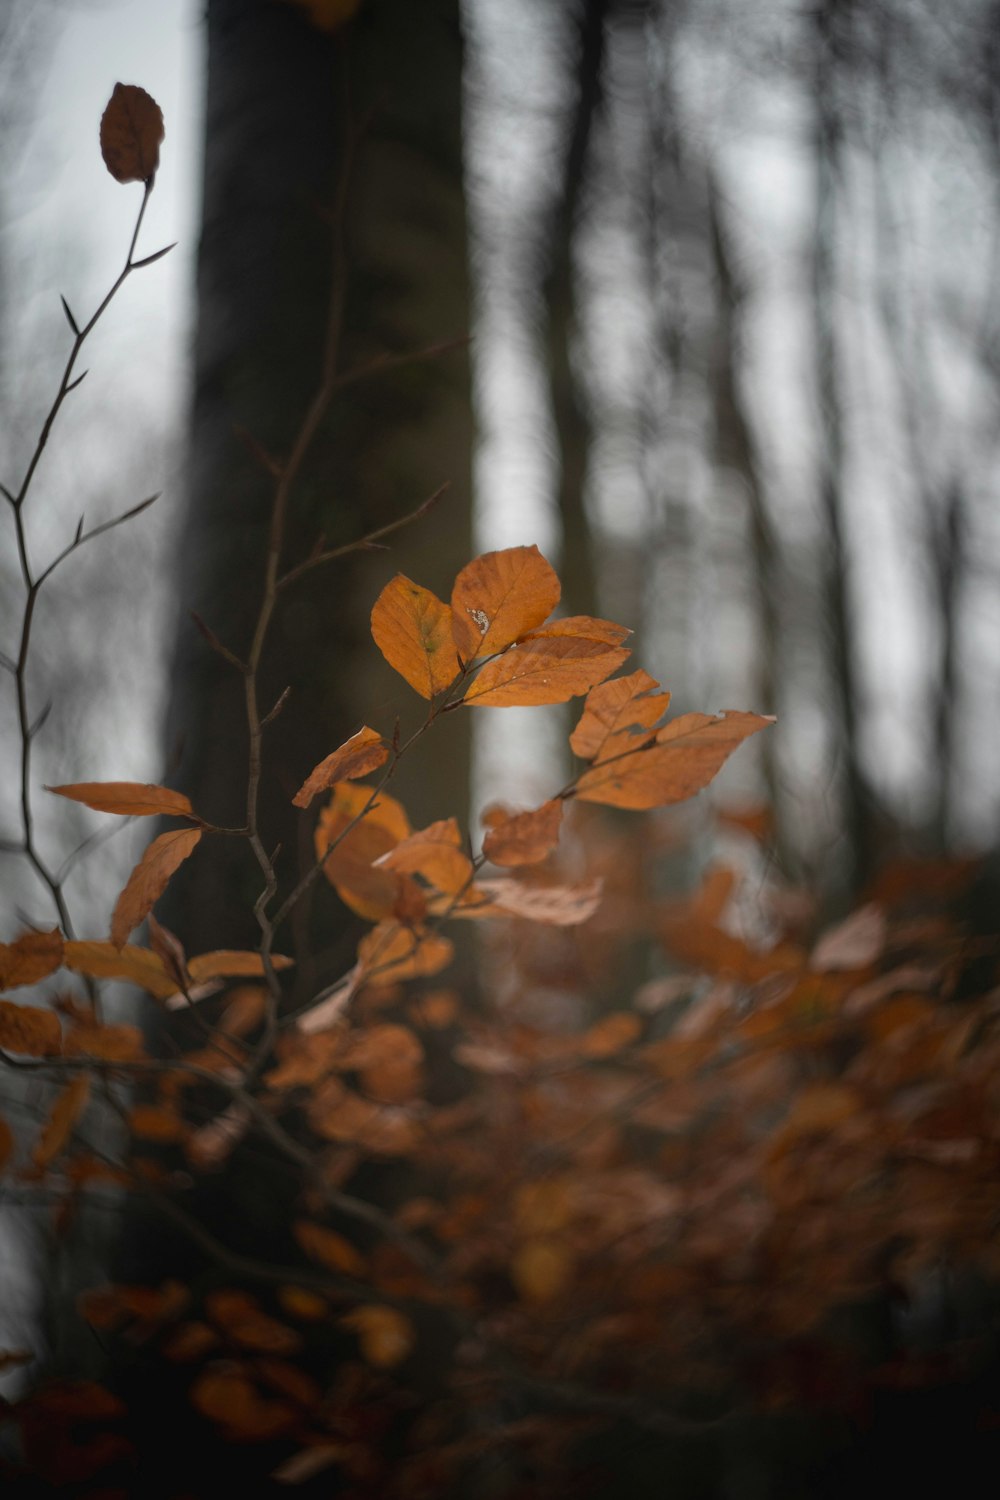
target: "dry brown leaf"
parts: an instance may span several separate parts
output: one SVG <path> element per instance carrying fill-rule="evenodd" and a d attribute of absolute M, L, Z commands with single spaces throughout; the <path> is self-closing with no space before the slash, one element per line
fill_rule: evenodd
<path fill-rule="evenodd" d="M 708 785 L 731 754 L 746 738 L 774 722 L 772 717 L 733 710 L 717 716 L 694 713 L 681 716 L 657 732 L 654 744 L 593 765 L 578 778 L 575 794 L 580 800 L 638 810 L 653 808 L 689 798 Z"/>
<path fill-rule="evenodd" d="M 62 1032 L 59 1017 L 55 1012 L 40 1007 L 24 1006 L 0 999 L 0 1047 L 10 1052 L 36 1056 L 57 1056 L 62 1050 Z"/>
<path fill-rule="evenodd" d="M 477 904 L 457 906 L 455 916 L 486 917 L 518 917 L 549 925 L 572 926 L 587 921 L 600 906 L 603 885 L 600 879 L 578 886 L 534 886 L 510 877 L 494 877 L 478 881 L 471 890 L 478 899 Z"/>
<path fill-rule="evenodd" d="M 157 785 L 125 782 L 93 782 L 46 787 L 49 792 L 83 803 L 94 810 L 128 816 L 184 816 L 199 821 L 188 798 L 183 794 Z"/>
<path fill-rule="evenodd" d="M 153 840 L 132 872 L 116 903 L 111 922 L 110 940 L 113 946 L 122 949 L 132 930 L 142 922 L 164 891 L 171 877 L 181 863 L 190 856 L 201 839 L 202 831 L 196 828 L 167 831 Z"/>
<path fill-rule="evenodd" d="M 466 662 L 500 651 L 545 621 L 559 602 L 561 587 L 557 575 L 535 545 L 487 553 L 470 562 L 459 574 L 455 582 L 451 600 L 454 641 L 460 657 Z"/>
<path fill-rule="evenodd" d="M 419 874 L 439 891 L 451 895 L 457 894 L 471 882 L 474 873 L 472 863 L 462 849 L 462 838 L 455 818 L 451 817 L 434 823 L 404 839 L 376 861 L 377 867 L 407 874 Z"/>
<path fill-rule="evenodd" d="M 154 175 L 159 163 L 159 147 L 165 135 L 162 112 L 153 98 L 141 87 L 119 83 L 115 87 L 100 122 L 100 146 L 102 157 L 109 172 L 121 184 L 135 181 L 148 182 Z"/>
<path fill-rule="evenodd" d="M 545 858 L 558 843 L 564 803 L 558 798 L 546 802 L 539 808 L 523 813 L 506 816 L 499 820 L 494 819 L 483 841 L 483 852 L 492 863 L 501 867 L 516 867 L 536 863 Z"/>
<path fill-rule="evenodd" d="M 528 637 L 496 659 L 487 663 L 471 682 L 464 695 L 463 702 L 477 707 L 534 706 L 561 703 L 588 691 L 617 669 L 630 653 L 627 648 L 608 645 L 605 641 L 571 635 L 538 634 Z"/>
<path fill-rule="evenodd" d="M 299 1333 L 262 1311 L 254 1298 L 244 1291 L 221 1289 L 206 1294 L 205 1309 L 210 1322 L 220 1329 L 228 1339 L 246 1349 L 262 1353 L 281 1354 L 295 1353 L 301 1346 L 302 1340 Z"/>
<path fill-rule="evenodd" d="M 640 668 L 631 674 L 597 686 L 587 695 L 582 716 L 570 737 L 570 747 L 579 758 L 599 762 L 626 751 L 637 750 L 655 736 L 656 728 L 670 702 L 670 694 L 660 688 L 660 683 Z"/>
<path fill-rule="evenodd" d="M 848 971 L 868 968 L 882 955 L 887 937 L 887 923 L 885 914 L 881 908 L 873 904 L 868 904 L 855 911 L 844 921 L 822 935 L 813 949 L 808 966 L 814 972 Z"/>
<path fill-rule="evenodd" d="M 382 591 L 372 611 L 371 630 L 376 644 L 389 664 L 425 699 L 430 699 L 450 685 L 459 672 L 459 664 L 452 635 L 452 611 L 435 594 L 398 573 Z"/>
<path fill-rule="evenodd" d="M 72 970 L 95 978 L 110 978 L 126 980 L 138 985 L 159 998 L 166 999 L 175 993 L 175 981 L 168 975 L 160 958 L 148 949 L 127 945 L 120 949 L 108 942 L 82 941 L 67 941 L 64 948 L 64 964 Z"/>
<path fill-rule="evenodd" d="M 330 851 L 323 863 L 324 874 L 347 906 L 367 920 L 378 922 L 393 913 L 403 894 L 408 877 L 392 871 L 372 867 L 375 862 L 412 832 L 404 809 L 397 800 L 383 793 L 378 793 L 372 806 L 374 788 L 339 781 L 334 785 L 330 800 L 321 813 L 314 835 L 317 858 Z"/>
<path fill-rule="evenodd" d="M 244 950 L 215 950 L 193 957 L 188 965 L 191 978 L 199 983 L 218 978 L 261 977 L 264 972 L 263 960 L 258 953 Z M 294 965 L 292 957 L 280 954 L 271 954 L 271 962 L 275 971 L 282 971 Z"/>
<path fill-rule="evenodd" d="M 424 977 L 437 973 L 451 961 L 454 949 L 449 941 L 433 933 L 421 935 L 396 923 L 383 922 L 363 937 L 358 946 L 358 968 L 361 976 L 375 978 L 381 983 L 396 982 L 405 978 Z"/>
<path fill-rule="evenodd" d="M 314 768 L 293 799 L 293 805 L 306 809 L 320 792 L 327 790 L 338 780 L 352 780 L 368 774 L 385 763 L 390 753 L 390 747 L 377 732 L 367 726 L 364 726 Z"/>
<path fill-rule="evenodd" d="M 62 965 L 64 942 L 57 928 L 46 931 L 29 931 L 22 934 L 11 944 L 0 944 L 0 989 L 6 990 L 35 983 L 53 973 Z"/>
<path fill-rule="evenodd" d="M 47 1120 L 32 1151 L 32 1160 L 35 1168 L 43 1172 L 60 1153 L 70 1141 L 76 1124 L 84 1110 L 88 1101 L 90 1088 L 89 1074 L 81 1073 L 68 1084 L 56 1097 Z"/>
<path fill-rule="evenodd" d="M 606 1016 L 589 1028 L 579 1040 L 579 1050 L 583 1056 L 596 1059 L 612 1056 L 633 1043 L 642 1032 L 642 1021 L 634 1013 L 618 1011 Z"/>
<path fill-rule="evenodd" d="M 198 1376 L 191 1387 L 190 1398 L 195 1409 L 218 1425 L 227 1439 L 239 1442 L 267 1442 L 290 1431 L 299 1420 L 297 1409 L 288 1402 L 263 1397 L 249 1377 L 235 1364 L 227 1362 L 210 1366 Z"/>
<path fill-rule="evenodd" d="M 340 1323 L 357 1334 L 362 1355 L 368 1364 L 381 1369 L 394 1367 L 407 1358 L 415 1346 L 416 1336 L 412 1323 L 402 1312 L 387 1306 L 371 1304 L 357 1307 L 340 1319 Z"/>
<path fill-rule="evenodd" d="M 64 1049 L 66 1055 L 87 1055 L 107 1061 L 135 1061 L 143 1059 L 146 1055 L 142 1032 L 138 1027 L 126 1024 L 104 1026 L 95 1024 L 74 1027 L 67 1032 Z"/>
<path fill-rule="evenodd" d="M 306 1255 L 327 1268 L 356 1279 L 365 1277 L 368 1273 L 367 1263 L 362 1255 L 345 1237 L 334 1231 L 309 1221 L 302 1220 L 295 1224 L 293 1230 L 296 1239 Z M 322 1303 L 323 1312 L 327 1311 L 327 1305 Z"/>

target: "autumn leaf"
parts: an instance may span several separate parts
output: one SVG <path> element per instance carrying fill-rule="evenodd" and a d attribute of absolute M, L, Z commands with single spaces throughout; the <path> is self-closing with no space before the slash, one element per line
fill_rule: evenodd
<path fill-rule="evenodd" d="M 89 1074 L 81 1073 L 68 1084 L 56 1098 L 46 1122 L 32 1152 L 32 1161 L 37 1170 L 44 1171 L 70 1141 L 76 1124 L 84 1110 L 88 1101 L 90 1088 Z"/>
<path fill-rule="evenodd" d="M 157 785 L 125 782 L 94 782 L 45 787 L 52 793 L 84 804 L 97 811 L 130 816 L 180 816 L 199 821 L 188 798 L 184 794 Z"/>
<path fill-rule="evenodd" d="M 630 653 L 627 648 L 608 645 L 607 641 L 572 635 L 538 633 L 527 637 L 495 660 L 487 663 L 471 682 L 464 695 L 463 702 L 477 706 L 536 706 L 559 703 L 588 691 L 618 668 Z"/>
<path fill-rule="evenodd" d="M 582 759 L 600 761 L 628 750 L 635 750 L 654 738 L 657 726 L 670 703 L 670 694 L 660 689 L 660 684 L 640 668 L 631 674 L 597 686 L 588 694 L 580 720 L 570 737 L 570 745 L 574 753 Z"/>
<path fill-rule="evenodd" d="M 693 713 L 681 716 L 657 732 L 653 745 L 590 766 L 577 780 L 575 794 L 580 800 L 639 810 L 657 807 L 689 798 L 708 785 L 731 754 L 746 738 L 774 722 L 772 717 L 735 711 L 715 716 Z"/>
<path fill-rule="evenodd" d="M 46 931 L 26 931 L 11 944 L 0 944 L 0 989 L 6 990 L 35 983 L 57 970 L 63 963 L 63 939 L 57 928 Z"/>
<path fill-rule="evenodd" d="M 379 982 L 395 982 L 406 978 L 425 977 L 438 972 L 450 962 L 453 954 L 452 943 L 436 934 L 419 934 L 396 923 L 382 922 L 362 938 L 358 947 L 358 967 L 360 977 L 378 977 Z"/>
<path fill-rule="evenodd" d="M 67 941 L 64 947 L 64 965 L 74 971 L 95 978 L 122 979 L 136 984 L 160 999 L 167 999 L 175 993 L 176 987 L 175 981 L 166 971 L 161 959 L 149 949 L 129 945 L 119 948 L 109 942 L 85 941 Z"/>
<path fill-rule="evenodd" d="M 10 1052 L 34 1056 L 58 1055 L 62 1049 L 62 1033 L 58 1015 L 51 1010 L 0 1000 L 0 1047 Z"/>
<path fill-rule="evenodd" d="M 492 823 L 484 838 L 482 851 L 492 863 L 501 867 L 514 867 L 537 863 L 546 857 L 558 843 L 564 805 L 560 799 L 552 799 L 533 811 L 506 816 Z"/>
<path fill-rule="evenodd" d="M 205 1300 L 205 1309 L 210 1322 L 222 1331 L 229 1340 L 249 1350 L 274 1354 L 295 1353 L 301 1347 L 301 1334 L 263 1312 L 254 1298 L 248 1293 L 236 1290 L 221 1289 L 207 1293 Z"/>
<path fill-rule="evenodd" d="M 407 877 L 394 871 L 373 867 L 376 861 L 411 833 L 408 817 L 400 803 L 384 793 L 378 793 L 372 806 L 373 788 L 339 781 L 334 785 L 329 803 L 322 811 L 314 835 L 317 858 L 327 855 L 323 865 L 324 874 L 347 906 L 367 920 L 378 922 L 393 913 L 402 894 Z"/>
<path fill-rule="evenodd" d="M 457 576 L 451 597 L 452 625 L 455 646 L 464 662 L 500 651 L 545 621 L 560 601 L 561 587 L 556 573 L 534 545 L 487 553 L 470 562 Z"/>
<path fill-rule="evenodd" d="M 137 1026 L 125 1024 L 113 1025 L 100 1025 L 76 1026 L 68 1032 L 65 1040 L 64 1051 L 66 1056 L 83 1055 L 90 1056 L 107 1061 L 133 1061 L 143 1059 L 146 1055 L 142 1032 Z"/>
<path fill-rule="evenodd" d="M 194 1408 L 219 1426 L 224 1437 L 237 1442 L 267 1442 L 287 1432 L 299 1421 L 297 1410 L 288 1402 L 264 1397 L 250 1378 L 237 1367 L 230 1364 L 215 1364 L 202 1371 L 191 1386 L 190 1398 Z"/>
<path fill-rule="evenodd" d="M 602 882 L 598 879 L 581 886 L 535 886 L 510 877 L 494 877 L 477 881 L 470 893 L 476 900 L 455 907 L 455 916 L 484 917 L 518 917 L 548 925 L 563 926 L 578 925 L 588 920 L 601 904 Z"/>
<path fill-rule="evenodd" d="M 216 978 L 261 977 L 264 973 L 263 961 L 259 953 L 243 950 L 226 950 L 212 950 L 189 959 L 188 967 L 191 978 L 200 983 Z M 277 972 L 294 966 L 294 960 L 289 956 L 271 953 L 271 965 Z"/>
<path fill-rule="evenodd" d="M 416 1336 L 412 1323 L 404 1314 L 388 1306 L 371 1304 L 357 1307 L 340 1319 L 341 1325 L 357 1334 L 362 1355 L 366 1362 L 379 1369 L 392 1368 L 407 1358 L 415 1346 Z"/>
<path fill-rule="evenodd" d="M 573 1271 L 573 1258 L 569 1249 L 556 1241 L 543 1238 L 534 1238 L 526 1241 L 515 1250 L 510 1262 L 510 1275 L 522 1302 L 541 1304 L 553 1300 L 567 1286 Z"/>
<path fill-rule="evenodd" d="M 367 1273 L 367 1264 L 360 1252 L 343 1236 L 334 1231 L 310 1221 L 300 1220 L 293 1227 L 293 1234 L 307 1256 L 327 1268 L 352 1278 L 363 1278 Z"/>
<path fill-rule="evenodd" d="M 149 182 L 159 165 L 159 147 L 165 135 L 162 112 L 153 98 L 139 86 L 117 83 L 100 122 L 100 145 L 102 157 L 111 175 L 120 183 L 136 181 Z"/>
<path fill-rule="evenodd" d="M 629 628 L 613 622 L 590 616 L 570 616 L 550 620 L 520 637 L 520 641 L 550 637 L 574 637 L 600 641 L 609 646 L 620 646 L 632 633 Z"/>
<path fill-rule="evenodd" d="M 452 634 L 452 610 L 431 592 L 398 573 L 382 590 L 371 613 L 371 631 L 376 644 L 389 664 L 425 699 L 429 699 L 449 686 L 460 670 Z"/>
<path fill-rule="evenodd" d="M 408 836 L 376 861 L 377 867 L 407 874 L 419 874 L 439 891 L 448 894 L 456 894 L 470 883 L 474 873 L 472 863 L 462 849 L 462 838 L 455 818 L 451 817 L 434 823 Z"/>
<path fill-rule="evenodd" d="M 293 799 L 293 805 L 306 809 L 319 793 L 329 789 L 337 780 L 352 780 L 366 775 L 380 766 L 388 759 L 390 748 L 378 733 L 367 726 L 364 726 L 316 766 Z"/>
<path fill-rule="evenodd" d="M 202 831 L 198 828 L 173 830 L 161 834 L 148 846 L 119 897 L 112 916 L 110 939 L 113 946 L 123 948 L 131 932 L 147 915 L 166 888 L 172 875 L 183 861 L 189 857 L 201 839 Z"/>

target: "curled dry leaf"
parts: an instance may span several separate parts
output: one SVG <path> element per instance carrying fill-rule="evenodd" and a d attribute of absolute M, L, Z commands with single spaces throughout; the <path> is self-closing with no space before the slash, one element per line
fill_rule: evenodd
<path fill-rule="evenodd" d="M 18 1005 L 12 1002 L 0 1000 L 0 1047 L 9 1052 L 34 1056 L 57 1056 L 62 1050 L 62 1036 L 60 1020 L 55 1012 L 38 1007 Z"/>
<path fill-rule="evenodd" d="M 473 866 L 462 848 L 462 838 L 455 818 L 450 816 L 410 835 L 377 860 L 378 867 L 408 874 L 419 874 L 440 892 L 453 895 L 465 888 L 473 878 Z"/>
<path fill-rule="evenodd" d="M 640 669 L 630 674 L 597 686 L 588 694 L 581 719 L 570 737 L 570 745 L 574 753 L 582 759 L 602 761 L 626 751 L 638 749 L 654 737 L 658 725 L 670 702 L 670 696 L 652 676 Z"/>
<path fill-rule="evenodd" d="M 75 1078 L 57 1095 L 48 1118 L 32 1151 L 32 1160 L 36 1169 L 44 1171 L 69 1143 L 74 1129 L 88 1102 L 90 1087 L 89 1074 L 81 1073 Z"/>
<path fill-rule="evenodd" d="M 637 810 L 653 808 L 689 798 L 708 785 L 736 747 L 753 734 L 774 722 L 773 717 L 735 711 L 715 716 L 693 713 L 681 716 L 658 731 L 653 744 L 592 765 L 577 780 L 575 794 L 581 800 Z"/>
<path fill-rule="evenodd" d="M 162 112 L 153 98 L 139 86 L 117 83 L 100 123 L 100 145 L 102 157 L 111 175 L 121 183 L 136 181 L 148 182 L 154 175 L 159 163 L 159 147 L 165 135 Z"/>
<path fill-rule="evenodd" d="M 457 576 L 451 597 L 452 619 L 455 646 L 464 662 L 500 651 L 545 621 L 559 602 L 561 587 L 556 573 L 535 546 L 513 548 L 485 554 L 470 562 Z"/>
<path fill-rule="evenodd" d="M 48 791 L 68 799 L 80 802 L 97 811 L 130 816 L 184 816 L 199 821 L 188 798 L 184 794 L 157 785 L 125 782 L 93 782 L 46 787 Z"/>
<path fill-rule="evenodd" d="M 558 844 L 564 803 L 559 799 L 552 799 L 536 809 L 524 813 L 494 818 L 483 842 L 483 852 L 493 864 L 503 867 L 514 867 L 537 863 L 546 857 Z"/>
<path fill-rule="evenodd" d="M 378 733 L 366 725 L 314 768 L 293 799 L 293 805 L 306 809 L 320 792 L 327 790 L 338 780 L 352 780 L 366 775 L 384 764 L 390 753 L 390 748 Z"/>
<path fill-rule="evenodd" d="M 588 920 L 600 906 L 603 884 L 600 878 L 580 886 L 543 886 L 531 885 L 510 877 L 497 877 L 480 880 L 472 889 L 480 904 L 458 907 L 454 915 L 467 916 L 518 917 L 549 925 L 564 926 L 578 925 Z"/>
<path fill-rule="evenodd" d="M 366 1362 L 378 1368 L 392 1368 L 407 1358 L 415 1346 L 416 1336 L 412 1323 L 403 1313 L 391 1307 L 372 1304 L 357 1307 L 340 1319 L 341 1324 L 357 1334 L 362 1355 Z"/>
<path fill-rule="evenodd" d="M 382 590 L 371 613 L 371 631 L 376 644 L 388 663 L 425 699 L 430 699 L 450 685 L 460 670 L 452 634 L 452 610 L 432 592 L 398 573 Z"/>
<path fill-rule="evenodd" d="M 478 707 L 533 706 L 561 703 L 588 691 L 616 670 L 629 655 L 628 648 L 608 645 L 607 641 L 572 635 L 538 633 L 523 640 L 495 660 L 487 663 L 470 684 L 462 701 Z"/>
<path fill-rule="evenodd" d="M 11 944 L 0 944 L 0 989 L 6 990 L 35 983 L 56 971 L 63 963 L 63 939 L 57 928 L 46 931 L 26 931 Z"/>
<path fill-rule="evenodd" d="M 123 948 L 131 932 L 148 914 L 165 889 L 171 877 L 181 863 L 192 854 L 202 835 L 201 828 L 169 830 L 153 840 L 134 869 L 115 906 L 111 924 L 110 939 L 113 946 Z"/>

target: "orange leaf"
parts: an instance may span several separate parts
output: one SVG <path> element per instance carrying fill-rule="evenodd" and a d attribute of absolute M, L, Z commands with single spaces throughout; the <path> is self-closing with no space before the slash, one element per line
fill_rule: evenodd
<path fill-rule="evenodd" d="M 366 1262 L 357 1249 L 340 1234 L 315 1223 L 303 1220 L 296 1223 L 293 1229 L 296 1239 L 307 1256 L 328 1268 L 354 1278 L 363 1278 L 367 1273 Z M 327 1310 L 324 1302 L 323 1311 Z"/>
<path fill-rule="evenodd" d="M 390 748 L 377 732 L 364 725 L 358 732 L 316 766 L 293 799 L 293 805 L 306 809 L 319 793 L 330 788 L 338 780 L 351 780 L 368 774 L 383 764 L 389 756 Z"/>
<path fill-rule="evenodd" d="M 16 1004 L 8 1001 L 0 1000 L 0 1046 L 11 1052 L 37 1056 L 58 1055 L 62 1049 L 62 1036 L 59 1018 L 54 1012 L 43 1008 Z"/>
<path fill-rule="evenodd" d="M 184 794 L 156 785 L 125 782 L 93 782 L 46 787 L 49 792 L 80 802 L 97 811 L 133 816 L 183 816 L 199 821 L 188 798 Z"/>
<path fill-rule="evenodd" d="M 378 868 L 389 869 L 408 874 L 419 874 L 438 890 L 447 894 L 456 894 L 470 883 L 474 872 L 471 862 L 462 849 L 462 838 L 455 818 L 451 817 L 434 823 L 404 839 L 376 861 Z"/>
<path fill-rule="evenodd" d="M 389 664 L 426 700 L 449 686 L 459 672 L 459 664 L 452 636 L 452 611 L 436 595 L 398 573 L 381 592 L 371 613 L 371 631 L 376 644 Z"/>
<path fill-rule="evenodd" d="M 209 1320 L 232 1341 L 247 1349 L 265 1353 L 280 1354 L 293 1353 L 301 1347 L 301 1334 L 262 1311 L 253 1297 L 242 1291 L 221 1289 L 206 1294 L 205 1307 Z"/>
<path fill-rule="evenodd" d="M 88 1055 L 108 1061 L 131 1061 L 143 1059 L 146 1055 L 141 1031 L 137 1026 L 123 1024 L 106 1026 L 98 1025 L 77 1026 L 68 1032 L 64 1049 L 66 1055 Z"/>
<path fill-rule="evenodd" d="M 642 1023 L 639 1017 L 630 1012 L 616 1011 L 604 1017 L 589 1028 L 579 1040 L 579 1049 L 584 1056 L 595 1059 L 612 1056 L 633 1043 L 641 1033 Z"/>
<path fill-rule="evenodd" d="M 153 98 L 139 86 L 116 83 L 110 100 L 102 116 L 100 127 L 100 146 L 102 157 L 109 172 L 120 184 L 135 181 L 148 182 L 154 175 L 159 163 L 159 146 L 165 136 L 162 111 Z"/>
<path fill-rule="evenodd" d="M 380 983 L 431 975 L 440 971 L 451 961 L 453 949 L 449 941 L 435 934 L 420 935 L 408 928 L 395 923 L 382 922 L 362 938 L 358 947 L 358 968 L 364 978 L 377 978 Z"/>
<path fill-rule="evenodd" d="M 357 1333 L 362 1355 L 367 1362 L 377 1368 L 391 1368 L 405 1360 L 415 1347 L 416 1337 L 412 1323 L 404 1314 L 391 1307 L 371 1304 L 357 1307 L 339 1319 L 342 1325 Z"/>
<path fill-rule="evenodd" d="M 453 640 L 460 656 L 466 663 L 501 650 L 544 622 L 559 602 L 561 589 L 557 574 L 534 545 L 487 553 L 470 562 L 457 576 L 451 597 Z"/>
<path fill-rule="evenodd" d="M 545 623 L 518 639 L 522 641 L 546 637 L 574 637 L 601 641 L 610 646 L 620 646 L 632 633 L 629 628 L 613 622 L 594 617 L 581 615 L 558 618 Z"/>
<path fill-rule="evenodd" d="M 466 690 L 463 701 L 478 706 L 534 706 L 559 703 L 586 692 L 617 669 L 630 653 L 626 647 L 609 647 L 606 641 L 571 635 L 539 634 L 529 637 L 495 660 L 487 663 Z"/>
<path fill-rule="evenodd" d="M 715 776 L 731 753 L 748 737 L 773 722 L 773 718 L 744 712 L 730 712 L 716 716 L 694 713 L 681 716 L 657 732 L 655 744 L 590 766 L 577 781 L 576 794 L 581 800 L 632 809 L 647 809 L 686 799 L 704 788 Z"/>
<path fill-rule="evenodd" d="M 75 1126 L 86 1106 L 89 1097 L 90 1079 L 86 1073 L 81 1073 L 56 1097 L 47 1121 L 32 1151 L 32 1160 L 37 1169 L 44 1170 L 64 1148 L 70 1140 Z"/>
<path fill-rule="evenodd" d="M 261 977 L 264 972 L 263 962 L 259 953 L 242 950 L 216 950 L 193 957 L 188 965 L 191 978 L 199 983 L 216 978 L 243 977 Z M 294 959 L 280 954 L 271 954 L 272 967 L 278 972 L 294 965 Z"/>
<path fill-rule="evenodd" d="M 11 944 L 0 944 L 0 989 L 7 990 L 39 981 L 57 970 L 63 963 L 63 939 L 57 928 L 47 931 L 30 931 L 24 933 Z"/>
<path fill-rule="evenodd" d="M 569 739 L 573 753 L 583 759 L 601 761 L 625 751 L 638 749 L 654 737 L 656 726 L 669 705 L 670 694 L 660 689 L 659 682 L 641 669 L 623 677 L 598 685 L 588 694 L 581 718 Z"/>
<path fill-rule="evenodd" d="M 176 991 L 175 981 L 168 975 L 161 959 L 149 949 L 128 945 L 120 949 L 108 942 L 79 941 L 67 941 L 64 948 L 64 964 L 73 971 L 97 978 L 115 978 L 133 982 L 159 998 L 166 999 Z"/>
<path fill-rule="evenodd" d="M 501 821 L 494 821 L 484 839 L 482 851 L 493 864 L 503 867 L 513 867 L 536 863 L 545 858 L 558 843 L 564 803 L 559 799 L 553 799 L 534 810 L 506 817 Z"/>
<path fill-rule="evenodd" d="M 224 1436 L 233 1441 L 265 1442 L 288 1432 L 299 1420 L 297 1410 L 288 1402 L 263 1398 L 249 1378 L 233 1365 L 220 1364 L 209 1367 L 198 1376 L 191 1387 L 190 1398 L 196 1410 L 220 1426 Z"/>
<path fill-rule="evenodd" d="M 189 857 L 201 839 L 202 831 L 197 829 L 172 830 L 161 834 L 148 846 L 119 897 L 112 916 L 110 938 L 112 945 L 120 949 L 124 946 L 130 933 L 146 916 L 165 889 L 172 875 L 183 861 Z"/>
<path fill-rule="evenodd" d="M 571 1277 L 573 1269 L 573 1256 L 567 1248 L 555 1241 L 543 1238 L 534 1238 L 526 1241 L 515 1251 L 510 1264 L 511 1278 L 522 1301 L 538 1304 L 550 1301 L 562 1291 Z"/>
<path fill-rule="evenodd" d="M 329 802 L 322 812 L 314 834 L 317 857 L 332 849 L 323 864 L 324 874 L 347 906 L 368 920 L 379 921 L 393 912 L 402 893 L 405 877 L 392 871 L 371 868 L 376 861 L 412 832 L 401 803 L 381 792 L 369 809 L 374 789 L 338 781 Z"/>
<path fill-rule="evenodd" d="M 536 886 L 508 877 L 495 877 L 477 882 L 471 893 L 485 902 L 479 905 L 459 906 L 454 913 L 458 916 L 518 917 L 549 925 L 564 926 L 578 925 L 590 918 L 600 905 L 603 884 L 599 879 L 582 886 Z"/>

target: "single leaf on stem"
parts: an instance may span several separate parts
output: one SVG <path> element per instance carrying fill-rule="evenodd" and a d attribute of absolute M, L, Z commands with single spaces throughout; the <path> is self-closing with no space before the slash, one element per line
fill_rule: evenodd
<path fill-rule="evenodd" d="M 452 634 L 452 611 L 435 594 L 398 573 L 380 593 L 371 613 L 371 631 L 376 644 L 388 663 L 425 699 L 430 699 L 450 685 L 460 670 Z"/>
<path fill-rule="evenodd" d="M 110 939 L 114 947 L 122 948 L 131 932 L 147 915 L 162 894 L 175 870 L 192 854 L 202 835 L 201 828 L 172 830 L 159 835 L 148 847 L 133 871 L 115 906 L 111 924 Z"/>
<path fill-rule="evenodd" d="M 467 705 L 496 707 L 556 704 L 587 692 L 617 669 L 630 653 L 627 648 L 608 645 L 606 641 L 573 635 L 539 633 L 523 640 L 495 660 L 487 663 L 470 684 L 462 699 Z"/>
<path fill-rule="evenodd" d="M 456 894 L 471 882 L 474 873 L 472 864 L 462 846 L 462 838 L 455 817 L 436 822 L 404 839 L 376 861 L 377 867 L 411 875 L 419 874 L 439 891 L 448 894 Z"/>
<path fill-rule="evenodd" d="M 411 833 L 411 828 L 405 810 L 397 800 L 381 792 L 370 808 L 374 788 L 346 782 L 335 783 L 329 803 L 322 811 L 314 834 L 317 859 L 327 855 L 323 863 L 324 874 L 347 906 L 367 920 L 378 921 L 392 913 L 402 894 L 407 877 L 399 873 L 374 867 L 375 862 Z"/>
<path fill-rule="evenodd" d="M 33 984 L 53 973 L 62 965 L 64 942 L 57 928 L 46 931 L 28 931 L 9 944 L 0 944 L 0 989 L 6 990 L 25 985 Z"/>
<path fill-rule="evenodd" d="M 56 1098 L 48 1118 L 32 1151 L 32 1163 L 37 1170 L 44 1171 L 70 1141 L 75 1127 L 87 1104 L 90 1090 L 90 1079 L 88 1073 L 81 1073 L 69 1083 Z"/>
<path fill-rule="evenodd" d="M 552 799 L 536 809 L 515 815 L 502 815 L 500 819 L 493 819 L 483 841 L 483 852 L 493 864 L 503 867 L 515 867 L 541 862 L 556 846 L 559 839 L 564 803 L 559 799 Z"/>
<path fill-rule="evenodd" d="M 119 83 L 115 87 L 100 123 L 100 145 L 102 157 L 111 175 L 121 183 L 136 181 L 148 182 L 154 175 L 159 163 L 159 147 L 165 135 L 162 112 L 154 99 L 141 87 Z"/>
<path fill-rule="evenodd" d="M 670 693 L 660 690 L 660 684 L 643 669 L 597 686 L 588 694 L 582 715 L 569 740 L 573 753 L 582 759 L 602 761 L 626 751 L 638 749 L 654 738 L 658 725 L 670 702 Z"/>
<path fill-rule="evenodd" d="M 536 546 L 513 548 L 485 554 L 470 562 L 457 576 L 451 597 L 452 619 L 455 646 L 464 662 L 500 651 L 545 621 L 559 603 L 561 588 L 558 577 Z"/>
<path fill-rule="evenodd" d="M 157 785 L 125 782 L 82 783 L 45 787 L 49 792 L 80 802 L 98 811 L 130 816 L 180 816 L 199 821 L 186 795 Z"/>
<path fill-rule="evenodd" d="M 593 765 L 578 778 L 574 793 L 580 800 L 638 810 L 649 809 L 690 798 L 710 783 L 733 751 L 749 736 L 774 722 L 772 717 L 736 711 L 714 716 L 697 713 L 685 714 L 658 731 L 653 745 Z"/>
<path fill-rule="evenodd" d="M 305 809 L 319 793 L 329 789 L 337 780 L 352 780 L 366 775 L 384 764 L 390 753 L 390 748 L 379 734 L 366 725 L 317 765 L 293 798 L 293 805 Z"/>

